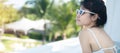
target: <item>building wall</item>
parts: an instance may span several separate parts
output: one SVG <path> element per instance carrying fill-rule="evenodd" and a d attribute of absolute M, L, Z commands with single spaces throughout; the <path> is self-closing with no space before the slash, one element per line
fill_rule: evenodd
<path fill-rule="evenodd" d="M 120 0 L 107 0 L 106 2 L 107 10 L 108 18 L 107 23 L 105 27 L 105 29 L 109 36 L 115 41 L 119 41 L 120 43 Z"/>

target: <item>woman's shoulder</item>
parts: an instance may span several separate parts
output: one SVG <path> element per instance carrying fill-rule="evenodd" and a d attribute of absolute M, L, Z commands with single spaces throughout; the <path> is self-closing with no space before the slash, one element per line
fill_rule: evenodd
<path fill-rule="evenodd" d="M 96 27 L 94 28 L 89 28 L 88 31 L 94 33 L 96 35 L 106 35 L 106 33 L 104 29 L 102 28 Z M 93 35 L 93 34 L 92 33 L 92 35 Z"/>
<path fill-rule="evenodd" d="M 84 38 L 89 38 L 90 34 L 88 30 L 86 29 L 82 30 L 79 32 L 79 37 L 83 38 L 86 37 Z"/>
<path fill-rule="evenodd" d="M 95 31 L 103 31 L 103 29 L 99 28 L 86 28 L 88 29 L 84 29 L 79 32 L 79 34 L 87 34 L 87 35 L 91 34 L 91 31 L 95 33 L 97 32 Z"/>
<path fill-rule="evenodd" d="M 84 29 L 80 31 L 79 34 L 84 34 L 85 35 L 89 33 L 90 32 L 86 29 Z"/>

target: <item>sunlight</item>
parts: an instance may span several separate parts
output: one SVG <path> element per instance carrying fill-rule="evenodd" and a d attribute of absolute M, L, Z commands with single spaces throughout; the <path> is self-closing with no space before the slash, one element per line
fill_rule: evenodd
<path fill-rule="evenodd" d="M 7 5 L 13 4 L 13 7 L 17 9 L 19 9 L 24 5 L 27 0 L 8 0 L 8 2 L 3 3 Z"/>

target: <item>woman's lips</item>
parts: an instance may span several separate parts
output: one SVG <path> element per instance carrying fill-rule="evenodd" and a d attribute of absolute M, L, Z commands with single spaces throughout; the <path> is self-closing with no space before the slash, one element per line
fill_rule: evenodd
<path fill-rule="evenodd" d="M 77 22 L 81 20 L 76 20 Z"/>

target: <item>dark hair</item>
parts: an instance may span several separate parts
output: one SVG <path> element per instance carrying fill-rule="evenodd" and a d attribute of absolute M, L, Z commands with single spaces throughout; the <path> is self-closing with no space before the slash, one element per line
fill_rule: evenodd
<path fill-rule="evenodd" d="M 107 16 L 106 7 L 103 1 L 104 0 L 82 0 L 80 4 L 81 5 L 85 8 L 92 12 L 97 13 L 100 18 L 101 19 L 97 19 L 96 22 L 96 26 L 99 27 L 104 27 L 105 23 L 106 25 L 107 20 Z"/>

